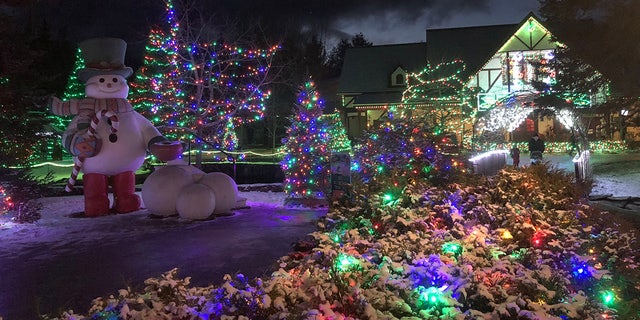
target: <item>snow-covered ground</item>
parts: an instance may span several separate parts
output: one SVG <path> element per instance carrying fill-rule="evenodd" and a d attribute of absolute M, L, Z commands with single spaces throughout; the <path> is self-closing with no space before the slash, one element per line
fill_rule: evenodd
<path fill-rule="evenodd" d="M 51 250 L 46 252 L 53 253 L 68 246 L 68 242 L 79 242 L 94 241 L 98 239 L 107 239 L 116 233 L 122 238 L 138 236 L 147 232 L 158 232 L 158 229 L 169 228 L 190 222 L 178 218 L 160 219 L 149 219 L 147 210 L 141 210 L 134 213 L 122 215 L 113 215 L 96 219 L 69 219 L 70 215 L 83 212 L 83 196 L 66 196 L 40 199 L 43 205 L 41 212 L 41 219 L 32 224 L 19 224 L 12 222 L 9 215 L 0 215 L 0 244 L 0 255 L 10 255 L 14 252 L 22 251 L 23 248 L 39 243 L 47 244 Z M 280 192 L 239 192 L 240 196 L 247 199 L 247 207 L 257 207 L 273 211 L 283 207 L 285 195 Z M 111 194 L 109 201 L 113 201 Z"/>
<path fill-rule="evenodd" d="M 64 247 L 67 241 L 81 242 L 87 239 L 107 238 L 115 232 L 121 237 L 126 237 L 126 231 L 138 234 L 146 232 L 156 232 L 159 225 L 166 228 L 173 224 L 187 223 L 177 218 L 167 221 L 160 220 L 156 223 L 149 224 L 147 213 L 138 214 L 116 215 L 100 219 L 66 219 L 70 214 L 82 212 L 83 204 L 82 195 L 41 199 L 44 205 L 41 219 L 36 223 L 19 225 L 12 222 L 9 215 L 0 215 L 0 250 L 0 254 L 8 254 L 12 251 L 19 250 L 24 246 L 31 245 L 35 242 L 46 241 Z M 640 197 L 640 152 L 617 154 L 592 154 L 592 161 L 595 185 L 591 194 L 610 194 L 617 197 Z M 240 196 L 247 199 L 247 205 L 251 207 L 261 206 L 266 210 L 282 209 L 285 196 L 280 192 L 240 192 Z M 545 160 L 562 169 L 573 172 L 573 164 L 570 156 L 563 154 L 545 155 Z M 530 162 L 526 154 L 522 156 L 521 163 L 526 165 Z"/>
<path fill-rule="evenodd" d="M 615 154 L 592 153 L 590 161 L 592 166 L 594 184 L 591 195 L 612 195 L 616 197 L 640 197 L 640 151 Z M 574 172 L 574 165 L 570 156 L 566 154 L 547 154 L 544 159 L 559 168 L 570 172 Z M 523 154 L 521 160 L 521 164 L 529 164 L 528 154 Z"/>
<path fill-rule="evenodd" d="M 258 277 L 271 268 L 277 259 L 288 254 L 292 249 L 291 244 L 315 230 L 315 221 L 326 213 L 328 209 L 283 208 L 284 194 L 280 192 L 240 192 L 240 196 L 248 199 L 246 208 L 235 209 L 232 216 L 222 215 L 206 221 L 190 221 L 177 217 L 151 218 L 147 209 L 120 215 L 112 215 L 96 218 L 74 218 L 83 208 L 83 196 L 54 197 L 41 199 L 44 206 L 41 212 L 42 218 L 33 224 L 14 224 L 8 215 L 0 215 L 0 263 L 3 267 L 3 274 L 0 278 L 0 319 L 37 319 L 37 312 L 48 314 L 59 312 L 60 307 L 86 311 L 92 298 L 110 294 L 123 287 L 140 285 L 145 280 L 177 267 L 183 274 L 192 277 L 192 283 L 200 285 L 221 281 L 223 275 L 239 272 L 251 277 Z"/>

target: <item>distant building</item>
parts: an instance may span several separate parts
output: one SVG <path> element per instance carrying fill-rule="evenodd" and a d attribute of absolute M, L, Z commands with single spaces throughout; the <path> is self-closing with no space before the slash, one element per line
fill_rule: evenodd
<path fill-rule="evenodd" d="M 350 138 L 360 137 L 365 129 L 384 119 L 389 109 L 402 104 L 402 96 L 407 87 L 405 82 L 407 74 L 419 72 L 429 63 L 433 65 L 457 59 L 465 61 L 466 69 L 462 77 L 468 81 L 467 86 L 475 88 L 478 93 L 473 102 L 477 111 L 491 110 L 501 105 L 507 100 L 521 107 L 531 107 L 532 102 L 538 95 L 530 83 L 536 76 L 531 61 L 543 61 L 553 58 L 557 44 L 552 39 L 552 35 L 534 14 L 530 13 L 522 22 L 515 24 L 426 30 L 426 42 L 356 48 L 349 49 L 346 53 L 337 93 L 341 99 L 341 106 L 346 127 Z M 530 115 L 524 115 L 506 139 L 522 141 L 529 138 L 534 131 L 546 136 L 556 135 L 556 129 L 562 127 L 557 119 L 536 119 Z M 467 128 L 456 133 L 463 142 L 463 131 L 476 128 Z M 554 79 L 535 79 L 548 82 Z M 594 101 L 585 101 L 588 105 Z"/>

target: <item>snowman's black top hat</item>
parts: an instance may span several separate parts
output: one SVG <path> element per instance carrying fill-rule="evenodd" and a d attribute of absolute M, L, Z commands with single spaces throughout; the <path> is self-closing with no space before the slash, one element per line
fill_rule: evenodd
<path fill-rule="evenodd" d="M 81 55 L 85 62 L 85 68 L 78 70 L 78 77 L 84 84 L 90 78 L 97 75 L 120 75 L 126 78 L 133 74 L 132 68 L 125 66 L 124 61 L 127 45 L 124 40 L 117 38 L 95 38 L 83 41 L 79 45 Z"/>

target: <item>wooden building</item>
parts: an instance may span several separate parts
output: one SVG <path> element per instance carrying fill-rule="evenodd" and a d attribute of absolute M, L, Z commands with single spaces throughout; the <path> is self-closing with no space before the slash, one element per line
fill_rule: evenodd
<path fill-rule="evenodd" d="M 514 119 L 499 119 L 511 126 L 506 140 L 528 140 L 533 132 L 548 136 L 556 133 L 562 126 L 558 119 L 550 118 L 539 119 L 531 115 L 533 100 L 539 95 L 532 86 L 532 80 L 553 81 L 552 77 L 545 79 L 538 79 L 531 61 L 543 61 L 551 59 L 558 44 L 553 41 L 551 33 L 532 12 L 519 23 L 515 24 L 426 30 L 426 42 L 356 48 L 349 49 L 346 54 L 338 88 L 345 124 L 350 138 L 359 138 L 365 129 L 384 119 L 390 109 L 402 104 L 403 93 L 407 88 L 406 83 L 407 75 L 421 71 L 428 64 L 437 64 L 457 59 L 465 62 L 466 68 L 462 76 L 466 82 L 477 94 L 473 102 L 477 111 L 486 111 L 506 106 L 505 101 L 509 101 L 509 108 L 518 107 L 526 109 L 514 124 Z M 465 129 L 461 129 L 457 134 L 462 142 Z M 472 131 L 478 128 L 466 128 Z"/>

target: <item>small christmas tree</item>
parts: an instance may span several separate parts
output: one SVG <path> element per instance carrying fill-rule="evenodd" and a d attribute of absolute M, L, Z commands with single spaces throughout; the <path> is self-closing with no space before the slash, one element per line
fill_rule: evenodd
<path fill-rule="evenodd" d="M 394 190 L 398 191 L 411 183 L 422 181 L 429 183 L 439 183 L 449 178 L 452 174 L 464 169 L 459 164 L 453 157 L 442 154 L 439 150 L 437 137 L 426 123 L 408 119 L 389 119 L 386 123 L 370 131 L 366 138 L 355 146 L 355 157 L 354 168 L 358 177 L 369 187 L 380 186 L 393 186 Z M 369 191 L 381 191 L 372 189 Z"/>
<path fill-rule="evenodd" d="M 290 120 L 291 124 L 287 130 L 287 137 L 283 142 L 283 148 L 286 153 L 281 163 L 282 168 L 285 174 L 285 191 L 289 198 L 309 198 L 324 199 L 327 192 L 328 186 L 330 151 L 328 146 L 329 142 L 329 135 L 320 120 L 323 110 L 323 102 L 320 98 L 313 81 L 309 79 L 300 90 L 294 114 Z"/>
<path fill-rule="evenodd" d="M 85 62 L 82 56 L 80 47 L 76 52 L 75 62 L 72 70 L 69 76 L 65 90 L 62 100 L 67 101 L 73 99 L 82 99 L 85 95 L 85 84 L 81 83 L 77 76 L 79 70 L 85 68 Z"/>
<path fill-rule="evenodd" d="M 66 101 L 73 99 L 80 99 L 85 97 L 85 85 L 78 79 L 77 74 L 79 70 L 85 67 L 85 62 L 82 57 L 80 48 L 78 48 L 76 52 L 75 61 L 73 68 L 69 75 L 64 93 L 61 100 Z M 65 131 L 72 118 L 73 117 L 59 116 L 51 114 L 47 114 L 47 119 L 55 131 L 59 134 Z M 59 146 L 50 145 L 47 149 L 60 149 Z"/>
<path fill-rule="evenodd" d="M 329 148 L 331 152 L 345 152 L 351 150 L 351 142 L 348 137 L 344 126 L 340 118 L 340 113 L 334 113 L 332 114 L 326 114 L 322 115 L 321 120 L 323 124 L 322 127 L 327 133 L 329 137 Z"/>

